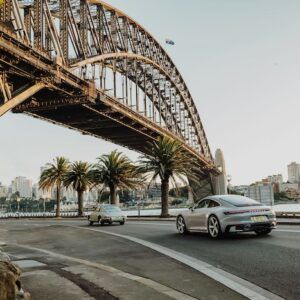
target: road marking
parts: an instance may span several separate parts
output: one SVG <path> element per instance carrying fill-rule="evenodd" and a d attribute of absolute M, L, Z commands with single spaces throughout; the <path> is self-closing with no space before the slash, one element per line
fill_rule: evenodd
<path fill-rule="evenodd" d="M 193 257 L 189 256 L 168 248 L 137 238 L 131 236 L 114 233 L 99 229 L 86 228 L 77 226 L 67 225 L 66 226 L 75 228 L 83 230 L 87 230 L 106 234 L 111 235 L 129 240 L 142 245 L 158 252 L 174 259 L 202 273 L 216 281 L 226 286 L 236 292 L 252 300 L 282 300 L 284 299 L 252 283 L 238 277 L 221 269 L 215 267 L 207 263 Z"/>
<path fill-rule="evenodd" d="M 51 251 L 25 245 L 21 245 L 16 243 L 11 244 L 12 245 L 30 250 L 35 251 L 41 252 L 53 257 L 71 261 L 84 265 L 91 267 L 100 269 L 113 274 L 139 283 L 152 289 L 173 299 L 180 300 L 196 300 L 198 299 L 188 295 L 173 289 L 169 287 L 147 278 L 128 273 L 110 266 L 98 263 L 61 254 Z M 77 227 L 75 226 L 67 226 L 66 227 Z"/>
<path fill-rule="evenodd" d="M 281 229 L 275 229 L 274 233 L 275 232 L 285 232 L 296 233 L 300 233 L 300 230 L 295 230 Z"/>
<path fill-rule="evenodd" d="M 162 222 L 161 223 L 154 221 L 149 222 L 133 221 L 128 221 L 127 224 L 133 225 L 137 224 L 141 225 L 139 224 L 146 225 L 151 225 L 166 226 L 170 226 L 175 227 L 175 225 L 176 227 L 175 222 L 167 224 Z"/>
<path fill-rule="evenodd" d="M 127 223 L 127 224 L 134 225 L 138 224 L 145 225 L 152 225 L 163 226 L 176 227 L 175 222 L 171 223 L 172 222 L 168 223 L 167 221 L 163 222 L 151 221 L 147 222 L 137 221 L 130 221 L 130 219 Z M 287 232 L 296 233 L 300 233 L 300 230 L 286 229 L 276 229 L 272 232 Z"/>

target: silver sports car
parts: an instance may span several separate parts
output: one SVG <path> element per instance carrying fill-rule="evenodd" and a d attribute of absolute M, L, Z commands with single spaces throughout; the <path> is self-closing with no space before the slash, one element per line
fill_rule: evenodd
<path fill-rule="evenodd" d="M 253 231 L 258 235 L 265 235 L 270 233 L 272 229 L 276 229 L 276 217 L 274 212 L 268 207 L 256 201 L 246 197 L 234 195 L 219 195 L 215 196 L 209 196 L 197 202 L 186 212 L 179 214 L 176 221 L 177 231 L 182 234 L 194 231 L 208 232 L 212 238 L 219 238 L 223 233 L 240 232 L 246 232 Z"/>

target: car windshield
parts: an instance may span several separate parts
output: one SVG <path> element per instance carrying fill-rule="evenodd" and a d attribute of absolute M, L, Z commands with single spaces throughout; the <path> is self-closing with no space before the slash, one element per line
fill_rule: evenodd
<path fill-rule="evenodd" d="M 259 206 L 262 206 L 262 204 L 254 200 L 247 197 L 241 196 L 227 195 L 229 196 L 225 196 L 221 197 L 222 200 L 234 206 L 239 207 Z"/>
<path fill-rule="evenodd" d="M 121 210 L 119 207 L 111 205 L 107 205 L 103 206 L 103 209 L 107 212 L 114 212 L 118 213 L 122 211 Z"/>

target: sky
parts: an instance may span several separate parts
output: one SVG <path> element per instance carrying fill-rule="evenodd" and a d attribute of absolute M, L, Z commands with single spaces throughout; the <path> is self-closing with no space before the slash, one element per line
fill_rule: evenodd
<path fill-rule="evenodd" d="M 109 0 L 108 3 L 121 9 L 141 24 L 162 44 L 176 64 L 188 86 L 196 104 L 205 129 L 212 152 L 219 148 L 223 151 L 226 163 L 227 173 L 231 175 L 233 184 L 249 184 L 272 174 L 282 173 L 287 180 L 287 164 L 300 159 L 300 0 L 187 0 L 153 0 L 149 1 L 133 0 Z M 40 171 L 40 167 L 57 156 L 63 155 L 72 160 L 82 160 L 93 162 L 102 154 L 115 149 L 123 151 L 133 159 L 138 157 L 137 153 L 104 141 L 23 115 L 9 113 L 0 118 L 1 145 L 0 150 L 0 182 L 8 185 L 15 176 L 25 176 L 37 181 Z M 177 44 L 170 46 L 165 44 L 165 38 L 171 39 Z"/>

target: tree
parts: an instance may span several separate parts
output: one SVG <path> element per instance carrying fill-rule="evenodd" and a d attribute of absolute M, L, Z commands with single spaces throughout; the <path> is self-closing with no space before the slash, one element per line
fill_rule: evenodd
<path fill-rule="evenodd" d="M 135 189 L 143 184 L 142 175 L 136 165 L 134 165 L 128 157 L 120 152 L 116 151 L 116 150 L 107 155 L 102 155 L 99 159 L 98 157 L 99 162 L 95 166 L 93 172 L 93 176 L 95 184 L 103 184 L 104 186 L 109 188 L 110 194 L 110 200 L 111 204 L 118 205 L 117 194 L 117 189 Z"/>
<path fill-rule="evenodd" d="M 47 168 L 42 172 L 39 183 L 39 187 L 43 190 L 50 190 L 51 188 L 55 188 L 56 190 L 56 217 L 60 217 L 60 207 L 61 193 L 61 189 L 63 188 L 66 177 L 66 175 L 70 168 L 70 165 L 69 160 L 64 157 L 57 157 L 53 162 L 52 164 L 47 164 Z"/>
<path fill-rule="evenodd" d="M 78 216 L 83 216 L 83 193 L 93 185 L 92 176 L 92 167 L 89 163 L 80 161 L 71 164 L 70 170 L 66 173 L 65 179 L 65 183 L 64 181 L 66 187 L 72 186 L 74 190 L 78 191 L 77 192 L 78 198 Z"/>
<path fill-rule="evenodd" d="M 194 159 L 187 155 L 182 146 L 182 144 L 173 139 L 166 137 L 164 137 L 149 143 L 149 153 L 141 157 L 140 162 L 141 168 L 143 172 L 152 173 L 151 183 L 159 177 L 161 181 L 161 200 L 162 206 L 161 217 L 169 217 L 169 188 L 170 180 L 172 181 L 175 187 L 177 187 L 177 180 L 185 182 L 184 175 L 190 179 L 196 178 L 193 170 L 195 166 L 195 162 Z"/>

